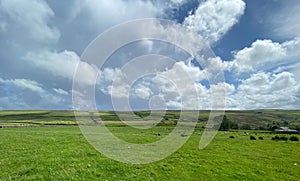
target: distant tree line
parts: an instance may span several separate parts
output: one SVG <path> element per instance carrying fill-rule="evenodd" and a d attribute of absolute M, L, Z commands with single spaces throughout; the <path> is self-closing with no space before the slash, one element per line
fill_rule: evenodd
<path fill-rule="evenodd" d="M 228 119 L 226 115 L 224 115 L 223 119 L 222 117 L 222 122 L 219 129 L 220 131 L 237 130 L 237 129 L 242 130 L 249 130 L 253 129 L 258 130 L 263 130 L 274 131 L 274 130 L 279 128 L 282 126 L 289 126 L 289 123 L 286 121 L 282 121 L 282 123 L 281 123 L 274 121 L 270 124 L 265 125 L 267 126 L 260 125 L 256 127 L 253 127 L 253 128 L 248 124 L 239 125 L 238 123 L 229 119 Z M 298 125 L 294 125 L 296 126 L 290 126 L 290 128 L 294 129 L 299 131 L 300 130 L 300 126 Z M 220 117 L 217 118 L 220 119 Z"/>
<path fill-rule="evenodd" d="M 237 130 L 258 130 L 273 131 L 283 126 L 288 126 L 292 129 L 294 129 L 300 131 L 300 124 L 298 123 L 290 124 L 290 122 L 283 120 L 273 121 L 266 124 L 267 120 L 263 120 L 260 122 L 256 121 L 252 122 L 249 121 L 250 124 L 244 123 L 242 123 L 238 120 L 234 120 L 230 119 L 225 115 L 223 116 L 218 116 L 214 118 L 213 123 L 215 129 L 219 129 L 220 131 Z M 168 125 L 172 126 L 177 124 L 178 120 L 181 117 L 177 114 L 171 114 L 169 113 L 163 117 L 164 119 L 158 124 L 159 126 Z M 204 117 L 199 117 L 197 121 L 202 124 L 206 122 L 208 118 Z M 145 116 L 147 112 L 143 112 L 143 114 L 137 114 L 141 117 Z M 206 126 L 202 126 L 203 129 Z M 189 120 L 188 118 L 185 120 Z"/>

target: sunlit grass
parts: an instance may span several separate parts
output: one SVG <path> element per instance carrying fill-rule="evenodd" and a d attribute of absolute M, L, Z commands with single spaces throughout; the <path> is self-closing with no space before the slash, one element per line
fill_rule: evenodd
<path fill-rule="evenodd" d="M 12 128 L 0 129 L 0 171 L 0 180 L 31 180 L 35 179 L 40 180 L 299 180 L 300 168 L 300 142 L 282 141 L 270 141 L 273 135 L 265 133 L 249 133 L 256 137 L 260 136 L 264 137 L 264 140 L 250 140 L 249 135 L 243 136 L 243 132 L 232 132 L 226 133 L 220 132 L 210 145 L 206 148 L 202 150 L 198 149 L 199 141 L 202 131 L 196 130 L 187 143 L 180 149 L 168 158 L 154 163 L 143 165 L 133 165 L 117 162 L 110 159 L 95 150 L 83 137 L 78 127 L 74 126 L 67 126 L 63 127 Z M 140 131 L 125 127 L 112 127 L 111 130 L 119 137 L 123 139 L 138 143 L 143 142 L 150 142 L 158 140 L 164 135 L 169 133 L 171 127 L 158 127 L 151 130 Z M 233 140 L 229 138 L 232 134 L 235 138 Z M 156 135 L 160 132 L 161 136 Z"/>

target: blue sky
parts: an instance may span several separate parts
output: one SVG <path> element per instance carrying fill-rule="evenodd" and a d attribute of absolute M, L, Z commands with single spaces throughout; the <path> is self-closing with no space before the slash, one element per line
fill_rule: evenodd
<path fill-rule="evenodd" d="M 162 73 L 168 80 L 164 80 L 155 75 L 142 78 L 135 82 L 133 86 L 128 88 L 130 93 L 129 98 L 131 107 L 135 109 L 149 109 L 149 100 L 157 100 L 161 107 L 171 109 L 192 108 L 182 104 L 182 95 L 187 102 L 192 101 L 196 98 L 185 96 L 190 94 L 191 86 L 196 87 L 199 97 L 199 109 L 210 109 L 210 92 L 222 90 L 225 94 L 226 109 L 300 109 L 300 60 L 300 25 L 298 21 L 300 17 L 300 3 L 296 0 L 283 1 L 279 0 L 205 0 L 168 0 L 164 1 L 152 0 L 72 0 L 68 1 L 34 0 L 29 1 L 17 0 L 0 0 L 0 110 L 13 109 L 73 109 L 72 88 L 73 76 L 79 63 L 86 71 L 81 82 L 89 87 L 91 77 L 96 74 L 100 75 L 97 81 L 96 90 L 97 105 L 99 109 L 112 109 L 112 98 L 122 96 L 122 91 L 128 85 L 122 85 L 119 89 L 113 90 L 119 95 L 112 95 L 111 86 L 116 75 L 120 69 L 133 58 L 144 54 L 155 53 L 177 59 L 178 61 Z M 96 67 L 80 59 L 85 48 L 100 34 L 117 24 L 143 18 L 161 18 L 175 21 L 187 29 L 202 37 L 215 53 L 216 57 L 210 60 L 209 64 L 201 68 L 195 64 L 184 61 L 190 57 L 167 43 L 151 41 L 142 41 L 122 48 L 111 56 L 103 68 Z M 208 81 L 203 77 L 205 71 L 207 77 L 217 71 L 224 71 L 225 81 L 221 84 L 208 86 Z M 179 69 L 185 70 L 195 82 L 190 85 L 171 85 L 170 80 L 180 79 Z M 181 93 L 176 89 L 182 89 Z M 164 103 L 159 102 L 164 99 Z"/>

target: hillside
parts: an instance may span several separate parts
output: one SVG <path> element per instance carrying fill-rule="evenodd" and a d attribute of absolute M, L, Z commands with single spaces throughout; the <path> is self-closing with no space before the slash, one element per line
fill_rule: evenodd
<path fill-rule="evenodd" d="M 238 124 L 240 129 L 244 127 L 249 127 L 249 125 L 251 129 L 263 129 L 267 130 L 273 126 L 279 127 L 280 126 L 289 126 L 294 129 L 300 129 L 300 110 L 250 110 L 248 111 L 226 111 L 225 115 L 229 120 Z M 73 111 L 0 111 L 0 126 L 5 127 L 40 126 L 53 126 L 76 125 L 76 121 L 75 116 Z M 108 125 L 114 125 L 118 124 L 120 126 L 122 125 L 116 113 L 112 111 L 101 111 L 100 114 L 101 119 Z M 158 125 L 172 125 L 176 124 L 180 116 L 180 111 L 167 111 L 162 120 Z M 209 111 L 199 111 L 199 117 L 198 121 L 199 123 L 199 127 L 203 127 L 208 119 L 209 115 Z M 141 117 L 146 117 L 151 112 L 147 111 L 140 111 L 134 113 Z M 128 115 L 128 119 L 131 119 L 130 114 L 126 112 L 122 112 L 122 115 Z M 97 114 L 91 113 L 92 116 L 98 118 Z M 159 111 L 156 111 L 160 117 Z M 136 119 L 132 118 L 132 122 Z M 192 110 L 190 114 L 193 114 Z"/>

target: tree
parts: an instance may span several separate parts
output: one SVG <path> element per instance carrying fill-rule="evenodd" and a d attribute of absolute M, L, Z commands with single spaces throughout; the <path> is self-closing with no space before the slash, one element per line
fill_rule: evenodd
<path fill-rule="evenodd" d="M 276 126 L 272 125 L 274 126 L 270 126 L 269 129 L 270 131 L 274 131 L 274 130 L 279 128 L 279 127 L 275 125 Z"/>
<path fill-rule="evenodd" d="M 226 115 L 224 115 L 222 122 L 219 129 L 221 131 L 228 131 L 230 129 L 238 129 L 238 125 L 237 123 L 232 121 L 228 119 Z"/>
<path fill-rule="evenodd" d="M 239 125 L 235 122 L 232 122 L 231 120 L 231 127 L 230 125 L 231 129 L 239 129 Z"/>
<path fill-rule="evenodd" d="M 283 122 L 283 126 L 288 127 L 289 126 L 289 122 L 285 120 Z"/>

